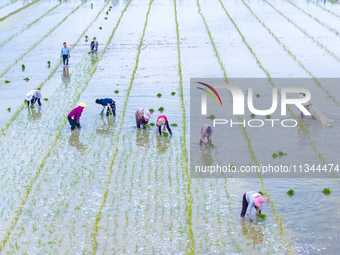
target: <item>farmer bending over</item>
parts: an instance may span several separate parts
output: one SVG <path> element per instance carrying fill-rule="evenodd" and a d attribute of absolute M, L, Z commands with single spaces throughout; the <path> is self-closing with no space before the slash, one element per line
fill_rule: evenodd
<path fill-rule="evenodd" d="M 30 91 L 26 96 L 27 104 L 28 108 L 31 102 L 31 105 L 34 105 L 37 100 L 40 107 L 41 105 L 41 100 L 42 96 L 40 90 L 34 90 Z"/>
<path fill-rule="evenodd" d="M 109 114 L 116 116 L 116 112 L 115 114 L 116 108 L 115 101 L 113 99 L 109 98 L 106 98 L 102 99 L 96 99 L 95 102 L 103 106 L 103 110 L 101 112 L 102 115 L 104 111 L 106 106 L 108 107 L 107 110 L 106 115 L 109 116 Z"/>
<path fill-rule="evenodd" d="M 251 223 L 252 222 L 251 215 L 251 211 L 254 206 L 256 210 L 256 214 L 257 216 L 260 212 L 261 214 L 261 207 L 264 201 L 265 200 L 263 196 L 258 193 L 254 191 L 248 191 L 250 192 L 246 192 L 243 196 L 242 206 L 242 210 L 240 216 L 243 217 L 244 217 L 247 212 L 247 214 Z"/>
<path fill-rule="evenodd" d="M 208 143 L 212 143 L 211 142 L 211 140 L 213 131 L 212 127 L 208 124 L 204 124 L 201 129 L 201 135 L 200 144 L 201 146 L 203 142 L 206 146 L 207 145 L 206 141 L 205 143 L 204 140 L 207 136 Z"/>
<path fill-rule="evenodd" d="M 74 130 L 76 126 L 79 130 L 81 127 L 79 121 L 80 118 L 84 108 L 87 108 L 87 105 L 83 102 L 77 105 L 79 106 L 75 108 L 69 113 L 68 118 L 68 120 L 71 126 L 71 130 Z M 72 118 L 73 116 L 73 120 Z"/>
<path fill-rule="evenodd" d="M 141 126 L 142 124 L 144 129 L 146 124 L 147 125 L 149 121 L 150 117 L 150 112 L 147 110 L 140 108 L 142 109 L 138 109 L 135 114 L 136 120 L 137 129 L 138 128 L 140 128 L 140 124 Z"/>
<path fill-rule="evenodd" d="M 64 66 L 68 66 L 69 56 L 70 58 L 70 52 L 66 42 L 65 43 L 64 41 L 63 46 L 61 50 L 61 56 L 63 60 L 63 64 Z"/>
<path fill-rule="evenodd" d="M 172 132 L 170 128 L 169 123 L 165 115 L 160 115 L 162 116 L 159 116 L 157 120 L 156 125 L 158 127 L 159 135 L 162 135 L 161 127 L 163 126 L 163 132 L 164 132 L 166 128 L 167 128 L 171 136 L 172 134 Z"/>
<path fill-rule="evenodd" d="M 91 53 L 95 52 L 96 54 L 98 50 L 98 41 L 94 40 L 92 42 L 91 40 L 90 47 Z"/>

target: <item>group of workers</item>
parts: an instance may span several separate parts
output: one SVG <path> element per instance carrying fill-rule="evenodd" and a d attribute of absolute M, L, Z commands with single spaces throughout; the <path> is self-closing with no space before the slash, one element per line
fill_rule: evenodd
<path fill-rule="evenodd" d="M 256 210 L 255 216 L 261 213 L 261 207 L 265 200 L 263 196 L 257 192 L 253 191 L 249 191 L 243 195 L 242 204 L 242 208 L 240 216 L 243 217 L 247 214 L 248 218 L 252 223 L 251 211 L 254 207 Z M 80 130 L 81 126 L 79 121 L 84 108 L 88 108 L 86 104 L 82 102 L 68 114 L 68 121 L 73 131 L 76 127 Z M 116 105 L 114 100 L 110 98 L 106 98 L 102 99 L 96 99 L 94 102 L 103 106 L 101 113 L 103 116 L 106 106 L 107 108 L 106 116 L 111 115 L 116 116 Z M 136 111 L 135 116 L 137 128 L 146 127 L 150 119 L 150 111 L 141 108 Z M 213 128 L 208 124 L 204 124 L 201 129 L 200 145 L 204 144 L 206 145 L 212 141 Z M 162 115 L 157 118 L 156 125 L 157 126 L 159 135 L 167 129 L 171 136 L 172 133 L 168 119 L 165 115 Z M 26 97 L 28 107 L 30 104 L 34 105 L 37 101 L 40 107 L 42 96 L 40 90 L 31 90 Z M 64 66 L 68 66 L 68 62 L 70 57 L 70 52 L 65 41 L 61 50 L 61 57 L 62 57 Z M 333 120 L 324 119 L 325 124 L 319 119 L 320 113 L 314 109 L 316 108 L 310 109 L 312 105 L 309 101 L 305 106 L 309 112 L 312 112 L 313 117 L 317 119 L 323 124 L 326 125 Z M 91 53 L 96 53 L 98 50 L 98 42 L 94 39 L 90 44 Z M 204 142 L 205 138 L 207 138 L 207 142 Z M 302 92 L 301 97 L 305 96 Z M 302 111 L 300 116 L 303 117 Z"/>
<path fill-rule="evenodd" d="M 61 50 L 61 56 L 63 63 L 64 67 L 68 67 L 70 56 L 71 58 L 69 47 L 68 49 L 67 44 L 65 41 Z M 90 52 L 92 53 L 96 53 L 98 52 L 98 48 L 99 44 L 97 40 L 92 40 L 90 44 Z"/>

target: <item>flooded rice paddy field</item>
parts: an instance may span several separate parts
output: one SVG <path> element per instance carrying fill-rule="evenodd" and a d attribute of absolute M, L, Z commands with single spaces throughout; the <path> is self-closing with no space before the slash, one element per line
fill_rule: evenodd
<path fill-rule="evenodd" d="M 237 179 L 190 179 L 188 158 L 197 158 L 206 164 L 213 159 L 229 158 L 231 164 L 306 163 L 338 163 L 337 145 L 340 137 L 339 90 L 337 86 L 325 85 L 322 79 L 328 77 L 337 78 L 340 65 L 339 33 L 340 5 L 332 2 L 292 0 L 268 1 L 227 1 L 223 0 L 205 1 L 116 0 L 110 1 L 19 1 L 0 1 L 0 45 L 3 56 L 0 61 L 0 149 L 1 161 L 0 182 L 1 186 L 0 207 L 0 251 L 5 254 L 180 254 L 188 253 L 209 254 L 337 254 L 339 247 L 339 186 L 337 177 L 306 179 L 241 178 Z M 301 120 L 306 128 L 286 129 L 231 129 L 226 138 L 231 147 L 227 155 L 221 155 L 213 148 L 197 147 L 197 155 L 189 155 L 189 96 L 190 78 L 317 78 L 310 86 L 314 106 L 327 116 L 335 120 L 333 128 L 325 128 L 309 117 Z M 176 123 L 171 137 L 158 137 L 155 126 L 144 130 L 136 130 L 134 112 L 141 107 L 155 110 L 149 123 L 155 123 L 161 106 L 170 123 Z M 264 191 L 267 202 L 262 208 L 268 220 L 250 222 L 239 217 L 242 194 L 249 190 Z M 71 132 L 65 116 L 82 100 L 88 105 L 81 118 L 82 130 Z M 100 116 L 101 107 L 95 104 L 95 98 L 113 97 L 117 107 L 116 117 Z M 22 103 L 28 91 L 40 87 L 44 98 L 48 98 L 41 107 L 29 108 Z M 266 82 L 254 88 L 254 92 L 261 95 L 254 105 L 265 108 L 270 104 L 272 84 Z M 66 40 L 71 51 L 70 67 L 64 70 L 59 57 L 61 45 Z M 89 42 L 94 36 L 100 42 L 98 55 L 89 55 Z M 274 160 L 270 154 L 281 149 L 288 155 Z M 288 117 L 298 119 L 299 111 L 293 108 Z M 294 189 L 296 194 L 292 198 L 285 194 L 288 189 Z M 329 187 L 332 193 L 326 197 L 321 191 Z M 281 119 L 280 115 L 275 113 L 271 117 Z M 232 106 L 230 98 L 223 102 Z M 251 115 L 247 110 L 244 118 Z"/>

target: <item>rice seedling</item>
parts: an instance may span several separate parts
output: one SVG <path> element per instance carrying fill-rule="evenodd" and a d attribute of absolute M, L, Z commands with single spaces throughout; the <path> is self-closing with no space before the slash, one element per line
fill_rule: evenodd
<path fill-rule="evenodd" d="M 108 7 L 111 9 L 112 9 L 112 6 Z"/>
<path fill-rule="evenodd" d="M 42 100 L 47 101 L 48 101 L 48 98 L 45 98 Z"/>
<path fill-rule="evenodd" d="M 206 118 L 208 118 L 212 120 L 214 120 L 216 118 L 215 115 L 211 115 Z"/>
<path fill-rule="evenodd" d="M 215 147 L 213 143 L 209 142 L 208 141 L 207 145 L 214 148 Z"/>
<path fill-rule="evenodd" d="M 169 133 L 164 131 L 163 134 L 164 137 L 168 137 L 169 135 Z"/>
<path fill-rule="evenodd" d="M 93 9 L 93 3 L 91 3 L 91 9 Z"/>
<path fill-rule="evenodd" d="M 26 78 L 22 79 L 25 80 L 27 82 L 30 80 L 27 76 Z"/>
<path fill-rule="evenodd" d="M 261 191 L 258 191 L 259 194 L 263 196 L 265 194 Z"/>
<path fill-rule="evenodd" d="M 179 126 L 175 123 L 171 124 L 169 125 L 175 127 Z"/>
<path fill-rule="evenodd" d="M 96 40 L 96 37 L 93 37 L 93 40 Z"/>
<path fill-rule="evenodd" d="M 25 65 L 23 63 L 22 66 L 21 66 L 23 70 L 25 69 Z"/>
<path fill-rule="evenodd" d="M 274 158 L 276 158 L 278 155 L 279 154 L 273 153 L 272 156 Z"/>
<path fill-rule="evenodd" d="M 32 104 L 31 103 L 30 108 L 34 108 L 34 105 Z"/>
<path fill-rule="evenodd" d="M 5 124 L 4 126 L 0 128 L 1 133 L 0 134 L 1 135 L 3 134 L 4 130 L 6 130 L 14 121 L 19 115 L 22 110 L 23 110 L 25 105 L 21 105 L 17 110 Z M 103 6 L 103 8 L 98 12 L 96 16 L 91 22 L 77 39 L 73 46 L 70 47 L 70 51 L 71 50 L 75 47 L 82 37 L 86 32 L 98 18 L 109 2 L 107 2 L 107 4 Z M 38 89 L 39 90 L 54 74 L 58 69 L 60 63 L 61 65 L 62 61 L 61 59 L 58 64 L 53 68 L 48 76 L 39 84 Z M 65 18 L 63 21 L 71 14 L 77 10 L 77 8 L 76 8 L 66 17 Z M 83 4 L 88 0 L 86 0 L 81 4 Z M 96 39 L 95 36 L 94 39 Z M 80 7 L 79 5 L 78 8 Z M 54 27 L 53 30 L 55 29 Z"/>
<path fill-rule="evenodd" d="M 266 119 L 271 119 L 271 115 L 266 115 Z"/>
<path fill-rule="evenodd" d="M 191 192 L 191 184 L 192 182 L 190 178 L 188 163 L 188 154 L 186 146 L 186 119 L 185 106 L 183 92 L 183 81 L 181 65 L 180 42 L 179 27 L 177 13 L 177 0 L 174 0 L 174 9 L 176 28 L 177 50 L 178 65 L 179 81 L 180 100 L 181 104 L 182 112 L 182 121 L 183 125 L 182 126 L 183 130 L 181 140 L 182 156 L 181 165 L 184 170 L 183 173 L 183 178 L 186 183 L 184 191 L 185 191 L 185 203 L 186 221 L 185 226 L 187 237 L 187 245 L 185 251 L 188 254 L 195 254 L 195 241 L 193 233 L 192 224 L 192 204 L 193 198 Z"/>
<path fill-rule="evenodd" d="M 106 15 L 109 15 L 109 12 L 107 10 Z"/>
<path fill-rule="evenodd" d="M 47 62 L 49 69 L 51 65 L 50 66 L 51 62 L 49 61 L 47 61 Z"/>
<path fill-rule="evenodd" d="M 88 52 L 88 55 L 92 54 L 90 53 L 92 52 Z"/>
<path fill-rule="evenodd" d="M 102 30 L 102 27 L 100 25 L 99 29 Z"/>
<path fill-rule="evenodd" d="M 267 215 L 259 213 L 257 216 L 259 218 L 264 221 L 266 220 Z"/>
<path fill-rule="evenodd" d="M 21 55 L 11 64 L 0 74 L 0 78 L 1 77 L 5 74 L 19 61 L 30 52 L 41 42 L 53 32 L 58 27 L 70 16 L 76 11 L 84 4 L 88 1 L 86 0 L 85 0 L 81 3 L 75 8 L 67 15 L 55 26 L 51 29 L 43 36 L 32 45 L 30 47 L 26 52 Z"/>
<path fill-rule="evenodd" d="M 277 12 L 289 22 L 293 25 L 303 33 L 315 43 L 325 51 L 331 56 L 338 61 L 340 61 L 340 59 L 336 54 L 331 51 L 325 46 L 312 36 L 309 34 L 295 23 L 289 18 L 276 8 L 270 3 L 266 0 L 264 0 L 267 4 Z M 339 18 L 340 16 L 332 12 L 315 2 L 311 0 L 309 0 L 318 6 L 322 8 L 328 12 L 334 14 Z"/>
<path fill-rule="evenodd" d="M 161 107 L 157 109 L 159 110 L 157 111 L 163 112 L 165 110 L 163 109 L 165 108 Z"/>
<path fill-rule="evenodd" d="M 158 93 L 157 96 L 158 97 L 160 98 L 162 95 L 161 93 Z"/>
<path fill-rule="evenodd" d="M 8 108 L 7 111 L 10 112 L 11 110 L 11 108 Z"/>
<path fill-rule="evenodd" d="M 281 156 L 287 155 L 288 154 L 281 152 L 283 151 L 279 151 L 278 155 Z"/>
<path fill-rule="evenodd" d="M 8 83 L 7 84 L 11 82 L 12 81 L 6 80 L 5 79 L 4 83 Z"/>
<path fill-rule="evenodd" d="M 255 118 L 257 116 L 255 114 L 251 114 L 250 116 L 251 118 Z"/>
<path fill-rule="evenodd" d="M 34 24 L 37 22 L 49 13 L 62 4 L 63 3 L 62 1 L 50 9 L 41 16 L 34 20 L 14 34 L 13 34 L 2 42 L 0 43 L 0 47 L 1 47 L 10 41 L 16 36 L 22 33 L 32 26 Z"/>
<path fill-rule="evenodd" d="M 288 196 L 293 196 L 295 192 L 293 191 L 295 190 L 291 189 L 286 192 L 286 194 L 290 195 Z"/>
<path fill-rule="evenodd" d="M 5 16 L 1 18 L 0 17 L 0 22 L 17 13 L 20 12 L 20 11 L 25 9 L 37 2 L 40 0 L 36 0 L 34 1 L 33 1 L 30 3 L 20 8 L 13 12 L 12 12 Z"/>
<path fill-rule="evenodd" d="M 115 90 L 114 93 L 117 94 L 119 93 L 119 90 Z"/>
<path fill-rule="evenodd" d="M 107 18 L 109 17 L 104 17 L 105 20 L 109 19 Z"/>
<path fill-rule="evenodd" d="M 331 192 L 332 191 L 328 188 L 326 188 L 322 191 L 325 195 L 329 195 Z"/>
<path fill-rule="evenodd" d="M 260 94 L 256 94 L 256 97 L 259 98 L 260 96 Z"/>

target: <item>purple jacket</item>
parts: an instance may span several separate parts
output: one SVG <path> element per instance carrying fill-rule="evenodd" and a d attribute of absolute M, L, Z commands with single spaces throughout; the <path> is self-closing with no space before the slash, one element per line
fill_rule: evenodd
<path fill-rule="evenodd" d="M 79 106 L 75 108 L 69 113 L 69 117 L 72 118 L 72 116 L 74 121 L 76 124 L 79 118 L 80 118 L 83 111 L 83 107 Z"/>

